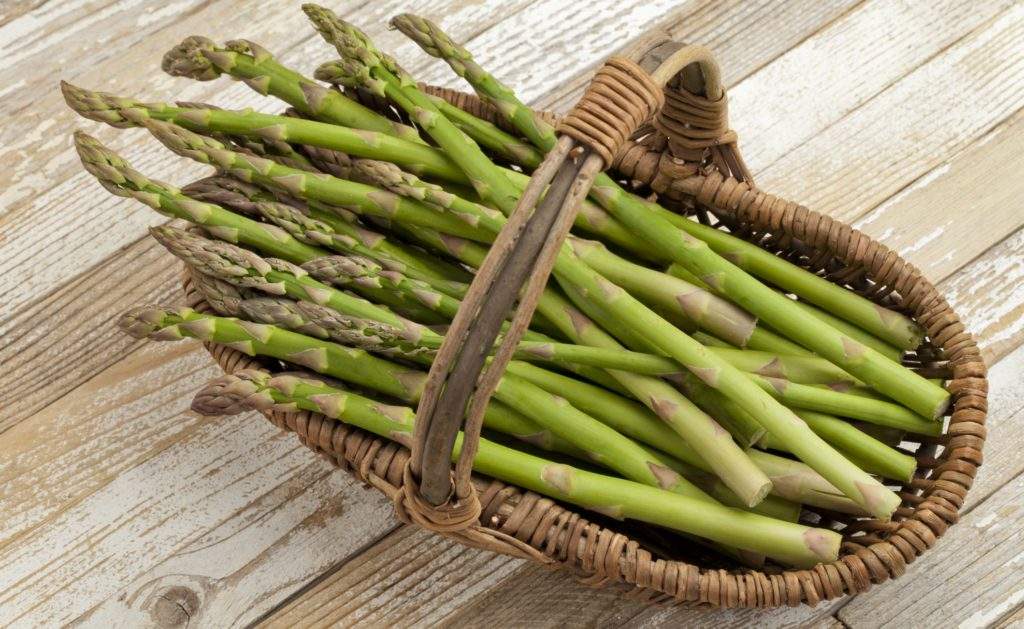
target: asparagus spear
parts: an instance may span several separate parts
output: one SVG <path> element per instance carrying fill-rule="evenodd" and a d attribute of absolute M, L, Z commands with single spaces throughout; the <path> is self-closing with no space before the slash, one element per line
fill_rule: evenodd
<path fill-rule="evenodd" d="M 427 375 L 371 355 L 363 349 L 348 347 L 289 331 L 275 325 L 201 314 L 186 308 L 175 312 L 149 307 L 130 310 L 119 322 L 120 327 L 134 337 L 158 340 L 175 340 L 186 337 L 228 345 L 250 355 L 271 356 L 309 368 L 314 371 L 376 390 L 408 402 L 417 402 Z M 657 458 L 632 441 L 570 405 L 567 400 L 507 373 L 494 393 L 497 398 L 557 435 L 585 451 L 590 459 L 612 468 L 630 479 L 687 496 L 708 497 Z"/>
<path fill-rule="evenodd" d="M 332 159 L 342 153 L 398 164 L 407 171 L 459 183 L 468 183 L 466 176 L 443 152 L 429 146 L 380 133 L 355 129 L 299 118 L 258 113 L 249 110 L 238 112 L 216 109 L 202 109 L 174 107 L 164 103 L 148 103 L 104 93 L 87 90 L 62 82 L 61 87 L 68 105 L 82 116 L 118 127 L 143 126 L 148 118 L 172 123 L 205 134 L 239 134 L 288 142 L 325 149 L 310 155 L 318 167 L 331 174 L 344 174 L 332 168 Z M 580 209 L 576 225 L 645 259 L 649 258 L 649 250 L 630 236 L 626 230 L 598 206 L 585 201 Z M 528 177 L 511 169 L 502 170 L 520 192 L 528 184 Z"/>
<path fill-rule="evenodd" d="M 903 349 L 915 349 L 925 335 L 923 329 L 909 318 L 893 311 L 882 308 L 863 298 L 734 236 L 675 214 L 653 203 L 646 203 L 647 209 L 690 234 L 708 242 L 711 248 L 740 267 L 806 299 Z M 467 80 L 481 98 L 493 105 L 512 125 L 538 148 L 547 153 L 555 144 L 554 129 L 520 101 L 514 92 L 496 79 L 477 63 L 466 49 L 458 45 L 429 20 L 406 14 L 392 18 L 391 23 L 423 48 L 427 53 L 446 61 L 459 76 Z M 610 205 L 639 205 L 609 178 L 602 176 L 597 180 L 594 194 L 610 212 L 617 214 Z"/>
<path fill-rule="evenodd" d="M 793 300 L 797 306 L 839 331 L 874 349 L 899 364 L 902 356 L 902 350 L 844 320 L 834 316 L 801 300 Z M 707 289 L 711 290 L 711 287 L 707 285 L 685 268 L 677 264 L 672 264 L 667 268 L 666 273 Z"/>
<path fill-rule="evenodd" d="M 916 459 L 889 446 L 861 431 L 849 423 L 831 415 L 798 409 L 797 414 L 818 434 L 841 451 L 847 454 L 865 470 L 877 474 L 906 483 L 910 481 L 917 468 Z M 769 438 L 759 445 L 763 447 L 786 450 L 775 443 Z"/>
<path fill-rule="evenodd" d="M 114 195 L 133 198 L 172 218 L 180 218 L 199 225 L 222 240 L 251 246 L 271 255 L 291 261 L 300 261 L 326 255 L 324 250 L 299 242 L 279 228 L 242 217 L 211 204 L 200 202 L 183 195 L 180 190 L 168 184 L 149 179 L 129 166 L 126 161 L 94 138 L 81 132 L 74 134 L 76 149 L 86 170 L 97 178 L 100 184 Z"/>
<path fill-rule="evenodd" d="M 777 520 L 651 487 L 554 463 L 481 439 L 474 463 L 476 471 L 533 491 L 615 517 L 635 519 L 696 535 L 724 544 L 759 552 L 787 564 L 806 566 L 837 559 L 841 537 L 835 532 Z M 409 447 L 414 413 L 408 407 L 387 407 L 361 396 L 327 386 L 317 381 L 289 376 L 271 377 L 260 372 L 244 371 L 232 376 L 223 376 L 201 392 L 193 406 L 197 412 L 212 414 L 238 413 L 244 410 L 278 408 L 289 410 L 300 408 L 315 411 L 354 425 Z M 461 434 L 453 454 L 457 457 L 461 444 Z"/>
<path fill-rule="evenodd" d="M 388 267 L 420 279 L 447 280 L 452 279 L 467 280 L 469 275 L 457 267 L 429 257 L 423 253 L 349 220 L 342 219 L 336 213 L 289 198 L 286 204 L 258 187 L 229 177 L 213 176 L 191 183 L 183 188 L 183 192 L 190 197 L 253 215 L 262 216 L 273 222 L 284 219 L 287 225 L 280 225 L 298 238 L 303 235 L 314 244 L 335 247 L 341 251 L 372 257 Z"/>
<path fill-rule="evenodd" d="M 899 497 L 837 453 L 788 409 L 780 405 L 732 366 L 710 353 L 707 349 L 581 262 L 568 246 L 562 248 L 555 264 L 554 274 L 563 286 L 570 286 L 590 302 L 600 298 L 600 305 L 623 327 L 633 326 L 656 345 L 712 386 L 740 404 L 800 457 L 875 516 L 887 519 L 900 503 Z M 471 140 L 444 118 L 393 61 L 379 54 L 365 35 L 325 9 L 305 4 L 304 8 L 326 40 L 334 45 L 343 56 L 350 79 L 368 85 L 372 80 L 388 90 L 388 96 L 420 122 L 422 127 L 466 173 L 477 192 L 506 215 L 514 211 L 515 198 L 506 179 Z M 654 244 L 671 260 L 730 264 L 719 257 L 700 256 L 702 242 L 667 224 L 668 234 L 656 232 L 664 221 L 639 210 L 627 194 L 608 179 L 616 189 L 605 188 L 601 197 L 617 196 L 624 201 L 618 206 L 608 203 L 608 209 Z M 873 360 L 870 348 L 854 357 L 841 349 L 828 358 L 848 358 L 844 367 L 855 366 L 866 383 L 894 391 L 893 383 L 876 378 L 876 367 L 912 388 L 916 379 L 928 387 L 935 386 L 885 359 Z M 766 312 L 774 318 L 775 311 L 740 303 L 753 313 Z M 751 283 L 788 303 L 786 299 L 751 278 Z M 686 248 L 685 255 L 667 246 L 669 240 Z M 816 341 L 808 349 L 833 349 Z M 898 399 L 917 398 L 900 390 Z M 746 274 L 736 268 L 741 286 Z M 804 329 L 796 340 L 808 341 Z M 897 367 L 896 376 L 888 367 Z M 757 295 L 757 288 L 746 287 Z"/>
<path fill-rule="evenodd" d="M 782 379 L 749 374 L 750 378 L 764 390 L 790 407 L 833 414 L 900 429 L 915 433 L 936 436 L 942 434 L 943 423 L 919 416 L 903 406 L 886 401 L 838 391 L 827 388 L 794 383 Z"/>
<path fill-rule="evenodd" d="M 584 262 L 610 280 L 620 285 L 642 301 L 663 310 L 680 314 L 700 328 L 735 346 L 795 355 L 810 355 L 807 351 L 758 325 L 756 319 L 738 307 L 697 285 L 631 262 L 614 254 L 599 242 L 570 237 L 568 241 L 573 250 Z"/>
<path fill-rule="evenodd" d="M 240 287 L 254 289 L 273 295 L 287 295 L 297 299 L 325 305 L 345 314 L 385 322 L 416 335 L 430 336 L 436 334 L 427 328 L 402 318 L 385 308 L 362 299 L 332 288 L 313 279 L 302 268 L 282 260 L 265 259 L 249 251 L 225 242 L 206 239 L 167 225 L 150 229 L 152 236 L 170 251 L 200 273 L 211 275 Z"/>
<path fill-rule="evenodd" d="M 874 388 L 928 417 L 939 417 L 948 407 L 949 393 L 912 372 L 894 364 L 876 351 L 826 325 L 710 249 L 705 242 L 674 226 L 660 214 L 650 211 L 650 204 L 630 195 L 607 175 L 597 178 L 592 192 L 609 212 L 646 241 L 661 255 L 678 263 L 701 279 L 728 295 L 731 300 L 801 345 L 825 357 Z M 538 145 L 544 151 L 550 150 L 555 142 L 553 130 L 549 127 L 534 135 L 543 143 Z M 518 107 L 525 107 L 506 89 L 502 94 L 490 92 L 489 96 L 496 102 L 512 103 Z M 881 320 L 881 312 L 875 307 L 874 317 Z"/>
<path fill-rule="evenodd" d="M 334 124 L 386 133 L 415 141 L 421 141 L 415 129 L 390 120 L 374 111 L 323 86 L 280 64 L 268 50 L 253 42 L 245 40 L 228 41 L 223 48 L 208 38 L 193 36 L 187 38 L 164 55 L 162 69 L 173 76 L 184 76 L 202 81 L 212 80 L 224 73 L 243 82 L 262 95 L 273 95 L 285 101 L 303 113 Z"/>

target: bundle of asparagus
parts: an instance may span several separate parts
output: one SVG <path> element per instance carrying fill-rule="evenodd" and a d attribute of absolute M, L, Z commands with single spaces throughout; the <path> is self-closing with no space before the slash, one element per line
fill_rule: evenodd
<path fill-rule="evenodd" d="M 214 381 L 198 395 L 193 408 L 210 415 L 268 408 L 312 410 L 406 445 L 427 371 L 473 275 L 527 183 L 527 174 L 555 144 L 554 130 L 430 21 L 407 14 L 391 22 L 429 54 L 442 59 L 505 119 L 501 128 L 429 95 L 360 31 L 321 6 L 303 6 L 314 27 L 341 57 L 317 67 L 314 78 L 342 87 L 330 88 L 280 63 L 262 46 L 241 39 L 222 45 L 192 36 L 164 55 L 164 70 L 205 82 L 225 74 L 288 104 L 283 114 L 227 110 L 204 104 L 143 102 L 61 83 L 68 105 L 85 117 L 117 127 L 143 127 L 173 152 L 215 167 L 218 173 L 180 189 L 145 176 L 100 142 L 79 131 L 74 141 L 84 166 L 112 194 L 129 197 L 188 225 L 155 227 L 151 235 L 189 267 L 195 286 L 216 314 L 156 307 L 133 308 L 118 322 L 129 335 L 157 340 L 193 338 L 272 358 L 333 379 L 246 371 Z M 917 463 L 907 451 L 881 440 L 864 423 L 908 433 L 938 436 L 950 394 L 899 364 L 899 356 L 923 342 L 918 324 L 736 237 L 672 212 L 629 191 L 609 175 L 601 175 L 585 201 L 534 318 L 485 415 L 485 429 L 552 452 L 551 460 L 483 438 L 473 464 L 479 472 L 605 515 L 635 519 L 709 541 L 730 556 L 801 566 L 837 559 L 841 535 L 799 522 L 813 511 L 890 519 L 902 500 L 884 482 L 909 483 Z M 349 96 L 362 90 L 388 102 L 388 116 Z"/>

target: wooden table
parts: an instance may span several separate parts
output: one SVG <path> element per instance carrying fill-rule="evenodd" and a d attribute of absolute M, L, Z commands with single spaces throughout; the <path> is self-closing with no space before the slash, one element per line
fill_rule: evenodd
<path fill-rule="evenodd" d="M 112 318 L 132 304 L 178 300 L 178 263 L 144 235 L 163 218 L 131 201 L 109 197 L 79 166 L 68 137 L 74 128 L 86 129 L 125 154 L 138 168 L 182 184 L 203 170 L 168 154 L 140 131 L 121 132 L 76 118 L 64 106 L 55 82 L 62 77 L 84 86 L 160 100 L 206 100 L 227 105 L 278 106 L 227 80 L 199 83 L 167 77 L 158 68 L 161 54 L 187 34 L 253 38 L 305 72 L 332 55 L 306 23 L 297 2 L 10 0 L 0 7 L 2 141 L 0 145 L 0 431 L 0 625 L 28 625 L 75 622 L 93 626 L 363 625 L 550 626 L 792 624 L 913 627 L 1024 624 L 1024 338 L 1024 119 L 1024 5 L 1004 0 L 863 1 L 621 0 L 585 3 L 567 12 L 567 0 L 333 1 L 339 12 L 363 27 L 423 81 L 456 85 L 448 71 L 385 28 L 388 16 L 409 9 L 434 17 L 538 107 L 566 109 L 598 62 L 653 28 L 713 48 L 723 66 L 733 124 L 760 186 L 852 223 L 894 247 L 936 281 L 985 348 L 992 384 L 986 464 L 968 498 L 961 522 L 903 578 L 852 600 L 766 612 L 650 609 L 519 561 L 462 547 L 395 523 L 388 502 L 325 464 L 256 415 L 207 420 L 187 411 L 191 392 L 219 371 L 199 345 L 135 343 L 112 328 Z"/>

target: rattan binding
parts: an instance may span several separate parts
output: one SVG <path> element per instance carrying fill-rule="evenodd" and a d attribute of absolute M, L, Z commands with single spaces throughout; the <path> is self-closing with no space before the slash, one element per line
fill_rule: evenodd
<path fill-rule="evenodd" d="M 642 127 L 628 139 L 616 136 L 610 169 L 642 193 L 655 193 L 664 205 L 694 214 L 882 304 L 912 315 L 929 333 L 923 346 L 903 359 L 907 365 L 944 380 L 953 397 L 948 428 L 940 438 L 923 438 L 917 451 L 918 471 L 913 481 L 900 489 L 903 502 L 891 522 L 818 511 L 819 524 L 841 530 L 845 539 L 839 560 L 807 570 L 751 570 L 700 556 L 670 557 L 657 541 L 665 533 L 580 513 L 541 496 L 473 474 L 471 521 L 444 528 L 411 514 L 407 505 L 419 495 L 415 478 L 409 472 L 409 444 L 396 444 L 316 413 L 265 413 L 280 428 L 296 433 L 303 444 L 395 501 L 399 517 L 471 545 L 569 570 L 586 584 L 619 588 L 628 595 L 653 602 L 722 607 L 767 607 L 808 604 L 859 592 L 899 575 L 954 523 L 982 459 L 987 397 L 986 369 L 975 342 L 935 287 L 896 253 L 845 224 L 754 188 L 726 119 L 725 95 L 717 85 L 717 68 L 704 49 L 688 47 L 693 60 L 666 87 L 666 104 L 650 124 Z M 248 368 L 275 368 L 228 347 L 206 344 L 211 354 L 227 373 Z M 438 88 L 428 90 L 477 115 L 503 125 L 496 112 L 473 96 Z M 680 53 L 680 45 L 665 41 L 652 46 L 644 68 L 651 72 L 650 61 Z M 210 311 L 185 277 L 186 304 L 201 311 Z M 354 96 L 386 112 L 386 105 L 363 93 Z"/>

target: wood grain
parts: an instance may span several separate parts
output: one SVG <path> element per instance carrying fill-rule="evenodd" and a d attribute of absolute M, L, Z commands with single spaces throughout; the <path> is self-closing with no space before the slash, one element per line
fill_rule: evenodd
<path fill-rule="evenodd" d="M 770 12 L 765 11 L 766 4 L 739 0 L 722 0 L 714 2 L 705 2 L 684 18 L 665 22 L 662 29 L 673 39 L 683 42 L 699 43 L 711 49 L 720 63 L 723 83 L 727 86 L 735 85 L 833 21 L 856 7 L 861 0 L 836 0 L 808 3 L 797 0 L 784 0 L 772 3 Z M 591 77 L 591 73 L 606 56 L 628 50 L 634 42 L 612 42 L 610 46 L 585 73 L 565 83 L 565 88 L 539 98 L 537 107 L 550 111 L 565 112 L 578 101 Z"/>
<path fill-rule="evenodd" d="M 256 417 L 206 421 L 183 412 L 186 392 L 217 370 L 194 345 L 135 348 L 103 323 L 125 306 L 175 294 L 177 265 L 139 235 L 160 217 L 109 198 L 80 173 L 64 139 L 72 118 L 46 83 L 59 67 L 86 86 L 171 98 L 208 99 L 266 107 L 268 102 L 225 82 L 197 84 L 136 70 L 188 33 L 254 37 L 306 71 L 328 55 L 295 7 L 269 2 L 199 4 L 181 1 L 141 19 L 127 3 L 50 3 L 42 8 L 64 15 L 49 25 L 28 24 L 38 14 L 25 2 L 0 8 L 0 49 L 14 41 L 26 55 L 1 70 L 0 110 L 17 112 L 0 129 L 0 182 L 0 365 L 0 406 L 16 414 L 0 446 L 0 566 L 0 621 L 79 620 L 89 625 L 246 624 L 266 615 L 279 625 L 354 624 L 516 624 L 520 612 L 542 624 L 550 617 L 566 624 L 834 624 L 834 606 L 756 614 L 652 610 L 504 557 L 480 553 L 405 527 L 358 553 L 395 526 L 387 504 L 339 472 L 331 472 L 292 439 Z M 743 138 L 762 138 L 744 149 L 752 160 L 764 159 L 764 186 L 848 218 L 874 207 L 860 225 L 903 251 L 942 284 L 958 312 L 983 341 L 987 358 L 1009 355 L 993 369 L 993 415 L 986 465 L 969 498 L 979 513 L 1021 469 L 1021 350 L 1010 353 L 1024 338 L 1024 239 L 1013 176 L 1020 171 L 1020 58 L 1009 54 L 1020 29 L 1020 6 L 994 17 L 1004 4 L 941 5 L 843 2 L 762 4 L 695 1 L 659 4 L 622 2 L 574 13 L 565 36 L 551 25 L 565 20 L 564 2 L 463 3 L 419 2 L 412 10 L 444 21 L 485 63 L 544 103 L 566 103 L 608 51 L 655 26 L 715 47 L 733 84 L 733 122 Z M 341 8 L 423 79 L 452 86 L 448 71 L 379 27 L 401 4 L 352 2 Z M 143 168 L 182 180 L 197 168 L 174 161 L 150 141 L 125 152 Z M 89 38 L 92 11 L 105 11 L 104 38 Z M 530 617 L 537 596 L 551 605 L 547 615 Z M 552 92 L 549 66 L 569 78 Z M 40 41 L 10 37 L 15 26 Z M 969 99 L 948 87 L 954 83 L 973 91 Z M 953 590 L 971 592 L 969 581 L 953 581 Z M 1011 620 L 1012 605 L 991 620 Z M 963 233 L 965 207 L 971 210 L 968 235 Z M 779 132 L 781 115 L 793 135 Z"/>
<path fill-rule="evenodd" d="M 945 156 L 961 150 L 1024 105 L 1024 65 L 1017 51 L 1024 28 L 1024 6 L 1018 3 L 923 65 L 809 141 L 770 164 L 758 174 L 758 185 L 847 222 L 856 219 L 942 162 Z"/>
<path fill-rule="evenodd" d="M 927 277 L 939 279 L 946 277 L 962 265 L 963 261 L 972 259 L 1024 225 L 1024 216 L 1018 200 L 1019 175 L 1024 169 L 1024 113 L 1019 111 L 1009 119 L 883 203 L 853 225 L 899 252 L 902 257 L 920 268 Z M 964 238 L 965 230 L 969 230 L 970 238 Z"/>
<path fill-rule="evenodd" d="M 912 571 L 926 578 L 908 579 L 901 589 L 899 606 L 894 604 L 882 587 L 854 599 L 838 613 L 838 617 L 850 626 L 861 627 L 905 626 L 944 626 L 983 627 L 991 625 L 1024 604 L 1024 580 L 1020 577 L 1024 569 L 1024 475 L 1020 475 L 999 489 L 948 532 L 935 553 L 927 553 L 916 562 Z"/>
<path fill-rule="evenodd" d="M 2 432 L 144 344 L 120 332 L 114 325 L 114 318 L 131 304 L 174 304 L 180 300 L 181 264 L 149 237 L 134 243 L 102 263 L 91 273 L 80 276 L 62 288 L 20 310 L 0 327 L 0 363 L 9 366 L 0 377 L 0 407 L 5 408 L 0 425 Z"/>
<path fill-rule="evenodd" d="M 345 563 L 310 589 L 266 619 L 263 626 L 279 628 L 333 626 L 429 626 L 448 616 L 476 597 L 499 585 L 523 565 L 523 561 L 500 555 L 477 551 L 414 527 L 403 526 L 351 561 Z"/>
<path fill-rule="evenodd" d="M 186 410 L 190 399 L 181 391 L 193 391 L 220 370 L 196 343 L 149 344 L 29 420 L 5 432 L 0 508 L 5 515 L 0 546 L 0 618 L 6 624 L 61 624 L 81 617 L 93 626 L 155 625 L 166 612 L 166 597 L 183 602 L 191 620 L 205 626 L 245 625 L 331 565 L 334 558 L 357 550 L 392 527 L 391 507 L 380 493 L 362 488 L 341 471 L 333 471 L 295 440 L 256 414 L 214 419 L 200 418 Z"/>

